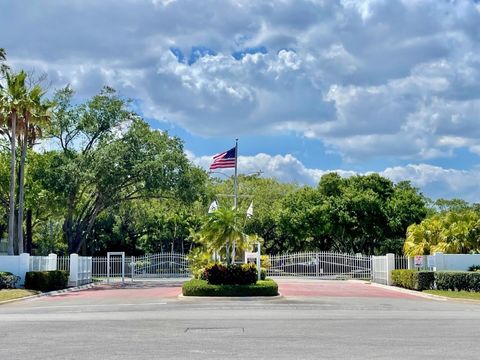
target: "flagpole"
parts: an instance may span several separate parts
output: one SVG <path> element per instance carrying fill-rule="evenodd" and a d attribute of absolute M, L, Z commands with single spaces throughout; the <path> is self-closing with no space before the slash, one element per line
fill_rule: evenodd
<path fill-rule="evenodd" d="M 234 209 L 236 209 L 237 203 L 237 172 L 238 154 L 238 138 L 236 139 L 235 152 L 235 164 L 234 183 Z"/>

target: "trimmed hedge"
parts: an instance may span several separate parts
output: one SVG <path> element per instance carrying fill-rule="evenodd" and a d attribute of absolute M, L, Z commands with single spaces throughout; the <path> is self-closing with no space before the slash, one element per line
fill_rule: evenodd
<path fill-rule="evenodd" d="M 232 264 L 225 266 L 226 265 L 216 263 L 206 267 L 204 273 L 205 278 L 209 284 L 216 285 L 243 285 L 254 284 L 257 280 L 258 275 L 256 267 L 254 264 Z"/>
<path fill-rule="evenodd" d="M 446 271 L 440 271 L 436 273 L 436 288 L 439 290 L 467 291 L 471 291 L 480 292 L 480 272 Z"/>
<path fill-rule="evenodd" d="M 274 296 L 278 295 L 278 287 L 277 283 L 270 279 L 257 281 L 257 284 L 241 285 L 216 285 L 208 284 L 206 280 L 193 279 L 184 283 L 182 287 L 182 292 L 184 296 L 216 296 L 220 297 L 227 296 Z"/>
<path fill-rule="evenodd" d="M 68 286 L 68 282 L 69 274 L 67 271 L 59 270 L 53 271 L 43 271 L 27 272 L 25 280 L 25 289 L 38 290 L 44 292 L 64 289 Z"/>
<path fill-rule="evenodd" d="M 399 270 L 392 270 L 392 280 L 394 285 L 405 288 L 419 291 L 433 289 L 435 282 L 435 273 L 432 271 L 419 271 L 411 269 L 408 270 L 404 269 Z"/>
<path fill-rule="evenodd" d="M 480 292 L 480 272 L 448 271 L 440 271 L 436 272 L 430 271 L 404 270 L 392 270 L 392 276 L 393 284 L 396 286 L 419 291 L 432 289 L 458 291 L 469 291 Z"/>
<path fill-rule="evenodd" d="M 15 288 L 16 283 L 19 281 L 20 277 L 13 274 L 9 272 L 0 272 L 0 289 L 11 289 Z"/>

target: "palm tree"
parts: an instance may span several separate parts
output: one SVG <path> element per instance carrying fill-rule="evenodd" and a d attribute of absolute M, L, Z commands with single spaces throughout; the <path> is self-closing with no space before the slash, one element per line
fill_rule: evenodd
<path fill-rule="evenodd" d="M 22 116 L 27 90 L 25 85 L 26 73 L 23 71 L 17 74 L 12 74 L 6 71 L 6 86 L 0 89 L 1 93 L 0 100 L 0 125 L 3 127 L 2 132 L 7 135 L 10 141 L 11 152 L 10 181 L 9 208 L 8 237 L 8 251 L 9 255 L 14 255 L 15 221 L 15 181 L 16 159 L 16 129 L 19 116 Z"/>
<path fill-rule="evenodd" d="M 6 53 L 4 49 L 2 48 L 0 48 L 0 74 L 5 74 L 9 68 L 8 67 L 4 62 L 5 62 L 6 58 Z"/>
<path fill-rule="evenodd" d="M 49 110 L 52 105 L 51 103 L 42 102 L 43 90 L 38 86 L 34 86 L 28 93 L 26 97 L 22 115 L 18 131 L 18 142 L 21 149 L 21 154 L 18 184 L 19 184 L 18 201 L 17 237 L 19 253 L 23 251 L 24 247 L 23 235 L 24 193 L 25 162 L 26 162 L 27 147 L 33 147 L 37 139 L 42 136 L 42 128 L 48 123 L 50 116 Z"/>
<path fill-rule="evenodd" d="M 224 208 L 220 208 L 210 214 L 207 220 L 200 230 L 201 240 L 207 251 L 212 252 L 224 252 L 226 257 L 227 263 L 231 263 L 234 260 L 232 256 L 232 251 L 234 247 L 241 251 L 248 249 L 251 245 L 252 239 L 256 239 L 256 237 L 250 237 L 243 232 L 244 214 L 235 209 Z"/>

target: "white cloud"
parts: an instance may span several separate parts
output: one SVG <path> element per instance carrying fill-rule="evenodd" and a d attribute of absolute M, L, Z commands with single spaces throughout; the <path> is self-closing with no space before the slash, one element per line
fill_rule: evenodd
<path fill-rule="evenodd" d="M 480 188 L 477 183 L 480 176 L 480 167 L 469 170 L 448 169 L 421 163 L 403 166 L 389 167 L 378 173 L 396 183 L 405 180 L 410 181 L 414 186 L 419 188 L 425 195 L 434 199 L 441 198 L 462 198 L 471 202 L 480 202 Z M 364 175 L 372 172 L 366 172 L 360 173 L 355 171 L 342 169 L 324 169 L 308 168 L 292 154 L 278 155 L 271 155 L 260 153 L 253 156 L 240 156 L 238 162 L 239 174 L 249 174 L 262 170 L 262 176 L 275 178 L 283 182 L 293 182 L 313 186 L 317 185 L 322 175 L 332 172 L 336 172 L 343 177 L 347 177 L 359 174 Z M 205 156 L 197 157 L 191 152 L 186 152 L 189 159 L 197 165 L 207 170 L 212 161 L 212 156 Z M 230 176 L 234 174 L 232 169 L 222 169 L 222 172 Z"/>
<path fill-rule="evenodd" d="M 10 61 L 16 67 L 32 67 L 48 73 L 54 85 L 72 84 L 82 96 L 92 95 L 105 83 L 114 86 L 127 96 L 138 99 L 147 116 L 179 125 L 191 133 L 207 136 L 224 136 L 230 133 L 274 136 L 280 133 L 294 133 L 318 140 L 350 161 L 373 157 L 430 158 L 450 156 L 454 148 L 465 147 L 476 155 L 480 146 L 479 108 L 480 100 L 480 13 L 474 1 L 336 0 L 323 1 L 301 0 L 256 1 L 252 0 L 147 0 L 113 1 L 48 0 L 40 2 L 18 1 L 4 3 L 0 12 L 0 32 L 9 34 L 0 45 L 7 49 Z M 200 47 L 211 49 L 210 54 L 189 65 L 191 52 L 201 52 Z M 170 48 L 176 48 L 185 55 L 182 63 L 171 53 Z M 238 61 L 231 55 L 238 50 L 248 53 Z M 264 48 L 266 53 L 248 54 L 249 48 Z"/>

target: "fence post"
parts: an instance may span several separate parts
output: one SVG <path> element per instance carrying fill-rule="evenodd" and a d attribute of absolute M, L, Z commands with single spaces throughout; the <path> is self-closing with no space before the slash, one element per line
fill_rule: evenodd
<path fill-rule="evenodd" d="M 316 253 L 316 261 L 315 259 L 316 267 L 316 277 L 319 277 L 319 255 L 320 254 Z"/>
<path fill-rule="evenodd" d="M 133 256 L 131 256 L 131 279 L 132 283 L 134 281 L 135 265 L 135 257 Z"/>
<path fill-rule="evenodd" d="M 434 262 L 435 266 L 434 267 L 434 271 L 438 271 L 446 269 L 445 268 L 445 258 L 443 253 L 441 252 L 436 252 L 434 255 Z"/>
<path fill-rule="evenodd" d="M 70 264 L 69 281 L 69 285 L 76 286 L 77 286 L 78 282 L 78 269 L 79 257 L 78 259 L 79 255 L 74 253 L 70 255 Z"/>
<path fill-rule="evenodd" d="M 408 269 L 415 269 L 414 258 L 415 257 L 408 257 Z"/>
<path fill-rule="evenodd" d="M 387 281 L 387 285 L 392 285 L 392 278 L 391 271 L 395 269 L 395 255 L 391 253 L 387 253 L 389 254 L 386 254 L 386 261 Z"/>
<path fill-rule="evenodd" d="M 19 259 L 18 266 L 19 270 L 18 274 L 21 278 L 19 282 L 19 285 L 23 285 L 25 282 L 26 272 L 30 272 L 30 254 L 28 253 L 23 253 L 19 255 Z"/>
<path fill-rule="evenodd" d="M 51 271 L 53 270 L 57 270 L 57 255 L 53 253 L 51 253 L 48 255 L 49 261 L 48 265 L 47 270 Z"/>

